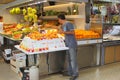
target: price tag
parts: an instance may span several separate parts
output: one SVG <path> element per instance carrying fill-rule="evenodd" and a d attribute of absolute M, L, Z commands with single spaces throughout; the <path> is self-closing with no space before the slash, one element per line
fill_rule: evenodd
<path fill-rule="evenodd" d="M 99 40 L 97 40 L 97 43 L 99 43 Z"/>
<path fill-rule="evenodd" d="M 88 39 L 86 43 L 89 44 L 89 40 Z"/>

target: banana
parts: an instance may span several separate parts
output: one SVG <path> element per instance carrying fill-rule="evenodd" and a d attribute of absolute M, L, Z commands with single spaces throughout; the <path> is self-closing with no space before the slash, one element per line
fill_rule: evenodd
<path fill-rule="evenodd" d="M 28 14 L 29 20 L 27 21 L 32 21 L 34 16 L 34 14 L 30 13 Z"/>
<path fill-rule="evenodd" d="M 37 13 L 37 10 L 36 9 L 32 9 L 32 13 L 35 14 Z"/>
<path fill-rule="evenodd" d="M 19 7 L 15 8 L 15 14 L 20 14 L 21 11 Z"/>
<path fill-rule="evenodd" d="M 12 9 L 12 14 L 15 14 L 15 8 Z"/>
<path fill-rule="evenodd" d="M 33 20 L 35 22 L 37 22 L 37 17 L 38 19 L 37 15 L 34 15 Z"/>
<path fill-rule="evenodd" d="M 27 8 L 28 13 L 32 13 L 32 8 L 30 7 Z"/>
<path fill-rule="evenodd" d="M 29 22 L 33 21 L 31 22 L 37 22 L 37 18 L 38 18 L 36 14 L 37 12 L 38 11 L 34 8 L 28 7 L 27 10 L 25 9 L 22 10 L 24 17 L 25 21 L 31 21 Z"/>
<path fill-rule="evenodd" d="M 13 14 L 12 8 L 9 12 L 11 13 L 9 14 Z"/>
<path fill-rule="evenodd" d="M 32 17 L 29 17 L 28 20 L 29 21 L 31 22 L 33 19 Z"/>
<path fill-rule="evenodd" d="M 26 9 L 23 9 L 22 11 L 24 16 L 27 12 Z"/>
<path fill-rule="evenodd" d="M 24 18 L 25 21 L 28 21 L 28 17 L 29 19 L 28 15 L 25 15 Z"/>

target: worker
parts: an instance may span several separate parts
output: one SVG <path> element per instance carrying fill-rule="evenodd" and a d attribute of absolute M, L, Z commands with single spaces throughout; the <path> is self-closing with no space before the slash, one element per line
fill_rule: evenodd
<path fill-rule="evenodd" d="M 66 76 L 71 76 L 70 80 L 76 80 L 76 78 L 77 78 L 79 73 L 78 72 L 77 56 L 77 42 L 75 38 L 74 30 L 74 26 L 71 22 L 67 21 L 64 14 L 62 13 L 57 16 L 58 17 L 58 21 L 61 25 L 60 29 L 58 26 L 52 26 L 50 27 L 57 28 L 59 29 L 59 33 L 61 33 L 65 35 L 65 43 L 68 48 L 69 46 L 69 50 L 66 51 L 67 57 L 67 62 L 68 64 L 67 65 L 68 69 L 67 67 L 67 72 L 64 72 L 63 75 Z M 51 25 L 47 25 L 45 26 L 49 26 Z"/>

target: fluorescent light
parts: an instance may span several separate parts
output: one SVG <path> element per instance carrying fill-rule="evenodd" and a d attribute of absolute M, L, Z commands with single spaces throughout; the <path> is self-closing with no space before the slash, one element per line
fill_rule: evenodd
<path fill-rule="evenodd" d="M 38 1 L 33 3 L 27 4 L 31 6 L 31 5 L 35 5 L 46 2 L 48 1 L 46 0 L 42 1 Z"/>

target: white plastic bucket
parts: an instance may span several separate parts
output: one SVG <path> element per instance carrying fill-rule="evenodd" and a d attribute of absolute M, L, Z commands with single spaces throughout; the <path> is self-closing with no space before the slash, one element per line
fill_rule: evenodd
<path fill-rule="evenodd" d="M 36 66 L 32 66 L 29 70 L 29 75 L 30 73 L 29 77 L 30 75 L 30 80 L 39 80 L 39 70 Z"/>

